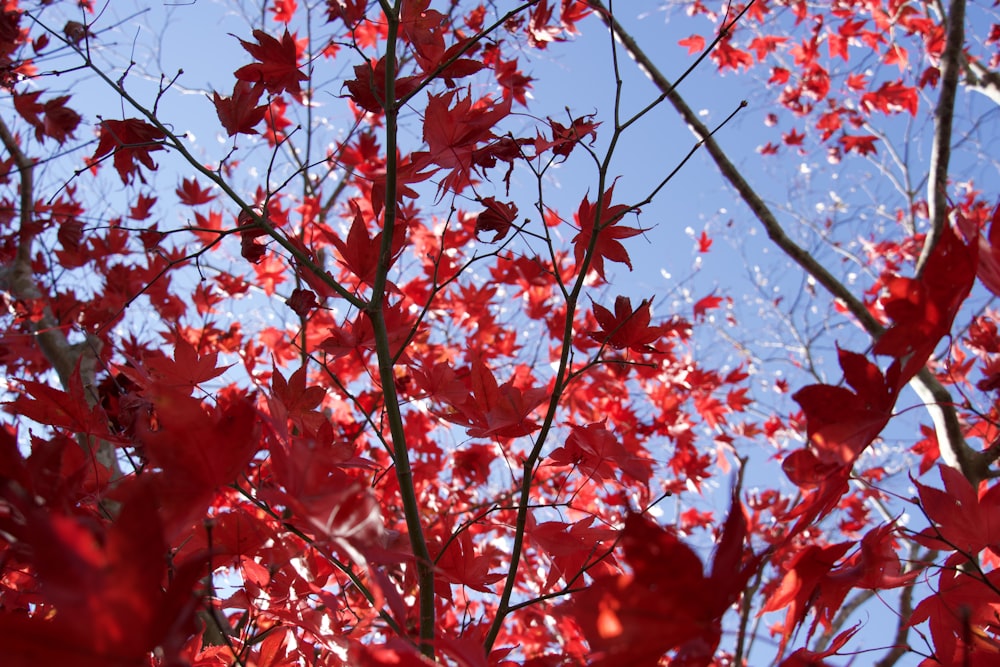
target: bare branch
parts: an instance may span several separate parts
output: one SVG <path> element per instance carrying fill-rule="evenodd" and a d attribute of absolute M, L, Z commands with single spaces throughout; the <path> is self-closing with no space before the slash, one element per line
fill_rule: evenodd
<path fill-rule="evenodd" d="M 943 231 L 947 222 L 947 189 L 955 99 L 961 67 L 961 54 L 964 43 L 965 0 L 952 0 L 946 20 L 948 26 L 945 49 L 941 58 L 941 89 L 934 115 L 935 127 L 930 159 L 927 200 L 930 226 L 916 266 L 916 275 L 920 276 Z"/>

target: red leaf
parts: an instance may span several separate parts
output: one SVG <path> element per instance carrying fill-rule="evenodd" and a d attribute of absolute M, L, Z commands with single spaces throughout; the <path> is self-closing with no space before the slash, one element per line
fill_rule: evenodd
<path fill-rule="evenodd" d="M 381 251 L 383 232 L 378 232 L 372 237 L 369 232 L 365 216 L 358 202 L 353 199 L 348 203 L 354 214 L 354 218 L 346 242 L 336 235 L 328 235 L 340 254 L 342 264 L 364 284 L 374 284 L 379 266 L 379 255 Z M 394 235 L 390 249 L 390 265 L 397 259 L 403 248 L 405 241 L 406 226 L 398 223 L 394 229 Z"/>
<path fill-rule="evenodd" d="M 801 146 L 806 135 L 799 133 L 794 127 L 790 132 L 781 134 L 783 141 L 786 145 L 793 146 Z"/>
<path fill-rule="evenodd" d="M 495 243 L 505 238 L 516 219 L 518 210 L 515 204 L 497 202 L 494 197 L 486 197 L 479 202 L 487 208 L 477 215 L 475 229 L 477 238 L 481 232 L 487 232 L 492 231 L 497 233 L 489 243 Z"/>
<path fill-rule="evenodd" d="M 492 437 L 503 438 L 515 438 L 530 434 L 539 428 L 539 424 L 531 418 L 532 412 L 549 397 L 546 388 L 521 389 L 515 385 L 512 379 L 499 386 L 492 373 L 481 359 L 473 364 L 468 378 L 469 391 L 456 397 L 457 401 L 450 403 L 450 411 L 441 416 L 449 421 L 466 426 L 469 435 L 478 438 Z"/>
<path fill-rule="evenodd" d="M 630 453 L 614 434 L 607 429 L 606 420 L 584 426 L 573 425 L 565 444 L 551 452 L 549 459 L 553 465 L 573 465 L 578 467 L 581 472 L 593 478 L 599 483 L 605 483 L 616 478 L 615 468 L 638 481 L 645 483 L 650 479 L 652 462 L 637 457 Z"/>
<path fill-rule="evenodd" d="M 879 339 L 873 349 L 874 353 L 896 357 L 900 369 L 900 382 L 908 382 L 925 364 L 940 340 L 950 332 L 952 323 L 962 304 L 968 296 L 976 277 L 977 265 L 975 247 L 966 246 L 949 226 L 945 226 L 919 280 L 897 277 L 886 281 L 887 294 L 881 299 L 883 308 L 894 323 Z"/>
<path fill-rule="evenodd" d="M 745 51 L 733 47 L 729 37 L 725 37 L 719 41 L 716 47 L 712 52 L 711 56 L 721 70 L 728 68 L 737 70 L 741 67 L 748 69 L 753 65 L 753 57 Z"/>
<path fill-rule="evenodd" d="M 576 145 L 589 137 L 592 144 L 596 137 L 596 131 L 601 123 L 593 121 L 593 115 L 575 117 L 570 126 L 566 127 L 551 118 L 547 118 L 552 131 L 552 141 L 547 140 L 540 136 L 532 143 L 537 154 L 550 149 L 556 156 L 569 157 Z"/>
<path fill-rule="evenodd" d="M 879 139 L 873 135 L 850 135 L 846 133 L 840 137 L 839 142 L 843 145 L 845 153 L 855 151 L 861 155 L 876 154 L 878 150 L 874 143 Z"/>
<path fill-rule="evenodd" d="M 853 392 L 846 388 L 828 385 L 810 385 L 798 391 L 793 397 L 801 406 L 806 416 L 809 446 L 822 463 L 850 466 L 877 436 L 888 422 L 899 388 L 886 382 L 879 370 L 862 355 L 839 349 L 839 359 L 847 381 L 857 391 Z"/>
<path fill-rule="evenodd" d="M 356 105 L 365 110 L 374 113 L 379 113 L 383 112 L 386 71 L 386 64 L 384 56 L 373 65 L 369 63 L 353 66 L 355 77 L 344 81 L 344 85 L 348 90 L 349 95 Z M 420 83 L 420 76 L 398 77 L 394 85 L 394 90 L 396 101 L 412 93 Z"/>
<path fill-rule="evenodd" d="M 192 206 L 198 206 L 209 202 L 215 199 L 216 195 L 209 190 L 201 188 L 200 184 L 194 179 L 183 179 L 181 184 L 175 191 L 179 199 L 181 204 Z"/>
<path fill-rule="evenodd" d="M 829 628 L 834 613 L 838 609 L 851 585 L 834 586 L 830 574 L 838 562 L 852 548 L 850 541 L 837 544 L 824 546 L 810 545 L 794 553 L 784 567 L 785 573 L 778 587 L 766 600 L 761 613 L 786 610 L 785 621 L 782 628 L 782 637 L 779 654 L 783 652 L 788 639 L 805 618 L 810 609 L 816 607 L 817 619 Z"/>
<path fill-rule="evenodd" d="M 560 579 L 567 583 L 571 582 L 590 563 L 589 574 L 596 577 L 602 574 L 610 575 L 617 574 L 613 568 L 615 563 L 611 558 L 598 561 L 595 556 L 603 544 L 613 544 L 616 532 L 607 527 L 592 527 L 595 517 L 591 516 L 579 521 L 568 523 L 553 521 L 540 523 L 536 525 L 529 514 L 529 525 L 526 532 L 532 542 L 547 555 L 552 565 L 543 588 L 548 589 Z"/>
<path fill-rule="evenodd" d="M 156 127 L 138 119 L 108 120 L 100 122 L 99 143 L 90 162 L 95 163 L 103 157 L 113 153 L 113 165 L 124 183 L 128 183 L 135 174 L 139 174 L 140 180 L 144 182 L 137 161 L 150 170 L 156 170 L 157 166 L 152 160 L 150 153 L 164 149 L 165 133 Z"/>
<path fill-rule="evenodd" d="M 625 205 L 611 205 L 614 184 L 593 204 L 585 196 L 573 218 L 581 230 L 571 241 L 574 246 L 576 265 L 580 267 L 593 246 L 590 267 L 605 281 L 604 260 L 626 264 L 631 271 L 632 267 L 628 253 L 618 239 L 629 238 L 642 233 L 643 229 L 617 226 L 625 214 L 636 209 Z M 601 218 L 599 223 L 596 219 L 599 202 L 601 210 Z"/>
<path fill-rule="evenodd" d="M 858 631 L 861 627 L 861 623 L 838 634 L 830 643 L 826 649 L 819 651 L 813 651 L 803 647 L 797 650 L 780 663 L 780 667 L 823 667 L 826 663 L 820 662 L 825 658 L 836 655 Z"/>
<path fill-rule="evenodd" d="M 287 24 L 290 23 L 297 9 L 297 4 L 296 0 L 274 0 L 271 10 L 274 14 L 274 21 Z"/>
<path fill-rule="evenodd" d="M 679 40 L 678 44 L 683 47 L 687 48 L 688 55 L 692 55 L 701 52 L 705 46 L 705 39 L 699 35 L 694 34 L 686 38 Z"/>
<path fill-rule="evenodd" d="M 939 464 L 939 470 L 944 486 L 944 491 L 914 482 L 919 494 L 921 507 L 932 525 L 921 533 L 923 544 L 934 544 L 933 548 L 956 551 L 967 556 L 975 556 L 987 547 L 1000 555 L 1000 487 L 996 486 L 980 495 L 963 475 L 953 468 Z"/>
<path fill-rule="evenodd" d="M 315 541 L 331 545 L 359 565 L 367 563 L 367 553 L 380 551 L 385 543 L 385 531 L 378 499 L 369 487 L 336 468 L 321 467 L 313 468 L 317 460 L 302 460 L 295 449 L 271 448 L 271 455 L 274 459 L 276 477 L 285 489 L 266 489 L 261 492 L 262 497 L 273 505 L 286 507 L 291 515 L 306 522 L 309 531 L 316 536 Z"/>
<path fill-rule="evenodd" d="M 129 217 L 135 220 L 146 220 L 150 215 L 150 211 L 152 207 L 157 201 L 157 197 L 153 197 L 142 194 L 140 194 L 137 199 L 136 203 L 130 208 Z"/>
<path fill-rule="evenodd" d="M 912 627 L 927 621 L 935 648 L 934 652 L 939 664 L 984 667 L 995 665 L 1000 659 L 1000 645 L 991 635 L 979 629 L 992 627 L 996 616 L 996 590 L 1000 585 L 1000 570 L 996 569 L 977 576 L 971 576 L 958 567 L 941 567 L 934 595 L 928 596 L 914 609 L 908 624 Z"/>
<path fill-rule="evenodd" d="M 595 303 L 592 310 L 601 330 L 588 334 L 595 340 L 616 349 L 630 349 L 637 352 L 658 352 L 652 344 L 669 333 L 669 329 L 661 326 L 650 326 L 651 316 L 651 305 L 648 300 L 643 300 L 638 308 L 633 312 L 630 298 L 623 296 L 618 296 L 615 301 L 615 314 Z"/>
<path fill-rule="evenodd" d="M 698 240 L 698 251 L 701 253 L 707 253 L 710 249 L 713 243 L 713 240 L 707 236 L 707 232 L 703 230 Z"/>
<path fill-rule="evenodd" d="M 261 445 L 257 411 L 249 398 L 238 396 L 210 407 L 180 391 L 167 387 L 155 392 L 148 415 L 143 415 L 136 427 L 136 438 L 150 464 L 160 471 L 151 478 L 169 542 L 190 531 L 192 523 L 202 517 L 219 487 L 233 483 Z"/>
<path fill-rule="evenodd" d="M 505 98 L 511 97 L 522 105 L 527 106 L 527 90 L 532 87 L 532 78 L 523 74 L 518 67 L 518 62 L 516 58 L 508 61 L 498 60 L 493 69 L 498 83 L 502 89 Z"/>
<path fill-rule="evenodd" d="M 163 590 L 168 552 L 155 499 L 140 485 L 124 503 L 118 518 L 106 531 L 98 531 L 92 523 L 52 512 L 17 494 L 9 486 L 4 489 L 5 505 L 16 509 L 19 520 L 1 519 L 0 526 L 6 535 L 13 535 L 30 556 L 39 585 L 35 615 L 14 611 L 0 611 L 0 642 L 4 647 L 4 664 L 17 667 L 51 664 L 71 664 L 86 667 L 145 665 L 148 652 L 159 646 L 167 647 L 165 659 L 173 662 L 178 656 L 172 655 L 193 629 L 195 607 L 191 593 L 197 577 L 203 576 L 202 564 L 173 571 L 168 591 Z"/>
<path fill-rule="evenodd" d="M 44 136 L 55 139 L 60 145 L 64 144 L 67 138 L 72 138 L 81 118 L 77 112 L 65 106 L 70 96 L 66 95 L 47 100 L 44 104 L 37 101 L 42 91 L 31 91 L 33 92 L 14 95 L 14 107 L 23 118 L 35 128 L 35 136 L 40 142 Z"/>
<path fill-rule="evenodd" d="M 24 380 L 20 383 L 31 397 L 19 396 L 11 405 L 17 414 L 42 424 L 66 429 L 77 434 L 88 434 L 103 438 L 109 438 L 107 417 L 99 405 L 91 407 L 86 394 L 77 368 L 71 377 L 69 391 L 63 392 L 45 383 Z"/>
<path fill-rule="evenodd" d="M 776 36 L 772 35 L 763 35 L 755 37 L 748 45 L 747 48 L 753 50 L 758 61 L 763 61 L 766 56 L 777 50 L 777 48 L 789 40 L 789 37 Z"/>
<path fill-rule="evenodd" d="M 227 98 L 221 97 L 217 92 L 213 92 L 213 101 L 219 119 L 229 136 L 233 136 L 239 133 L 252 135 L 257 133 L 256 127 L 263 119 L 268 110 L 267 105 L 257 105 L 265 87 L 259 84 L 252 85 L 244 80 L 239 80 L 235 83 L 232 96 Z"/>
<path fill-rule="evenodd" d="M 175 343 L 174 356 L 172 360 L 164 356 L 150 356 L 135 364 L 121 367 L 121 371 L 137 384 L 151 391 L 156 388 L 170 387 L 176 389 L 184 389 L 190 394 L 195 386 L 222 375 L 231 365 L 220 367 L 216 366 L 219 352 L 215 351 L 200 356 L 198 351 L 183 338 L 178 338 Z"/>
<path fill-rule="evenodd" d="M 286 304 L 300 317 L 307 317 L 310 312 L 318 305 L 316 298 L 316 294 L 310 290 L 296 288 L 292 293 L 290 297 L 286 300 Z"/>
<path fill-rule="evenodd" d="M 699 319 L 703 318 L 706 312 L 713 309 L 718 308 L 725 299 L 726 298 L 712 294 L 704 297 L 695 303 L 693 310 L 695 319 Z"/>
<path fill-rule="evenodd" d="M 886 114 L 908 111 L 912 116 L 916 116 L 919 102 L 916 88 L 906 85 L 900 80 L 893 82 L 884 82 L 877 91 L 867 93 L 861 97 L 860 102 L 861 107 L 869 111 L 874 109 Z"/>
<path fill-rule="evenodd" d="M 234 74 L 237 79 L 253 84 L 262 84 L 267 91 L 273 94 L 288 92 L 297 97 L 301 96 L 300 82 L 308 80 L 307 76 L 298 69 L 298 47 L 294 38 L 286 29 L 280 41 L 257 28 L 252 32 L 257 44 L 240 40 L 241 46 L 260 62 L 240 67 Z"/>
<path fill-rule="evenodd" d="M 670 531 L 658 527 L 639 514 L 630 514 L 626 520 L 621 542 L 633 574 L 596 578 L 592 584 L 574 597 L 569 604 L 594 652 L 587 664 L 611 667 L 622 665 L 656 665 L 664 653 L 675 649 L 677 661 L 684 664 L 708 664 L 720 641 L 722 616 L 735 603 L 747 582 L 760 566 L 761 558 L 753 555 L 746 546 L 746 527 L 742 506 L 734 490 L 733 504 L 723 530 L 710 575 L 706 577 L 700 558 Z"/>
<path fill-rule="evenodd" d="M 471 177 L 473 169 L 491 167 L 496 161 L 489 147 L 481 149 L 479 145 L 497 139 L 492 129 L 511 112 L 512 99 L 494 100 L 490 98 L 483 98 L 474 101 L 470 96 L 456 97 L 456 90 L 447 93 L 430 95 L 425 111 L 423 127 L 423 138 L 427 145 L 429 158 L 433 163 L 449 172 L 439 186 L 439 191 L 461 192 L 472 183 Z M 498 143 L 491 148 L 499 148 L 503 145 Z"/>
<path fill-rule="evenodd" d="M 503 572 L 489 572 L 494 559 L 484 555 L 477 555 L 470 530 L 463 530 L 452 540 L 443 553 L 439 554 L 435 561 L 437 577 L 449 584 L 455 584 L 468 587 L 481 592 L 490 593 L 495 589 L 491 585 L 506 578 Z M 443 592 L 442 595 L 451 600 L 451 592 Z"/>
<path fill-rule="evenodd" d="M 977 276 L 988 289 L 996 295 L 1000 295 L 1000 203 L 994 209 L 987 236 L 977 232 L 979 262 L 977 268 Z"/>

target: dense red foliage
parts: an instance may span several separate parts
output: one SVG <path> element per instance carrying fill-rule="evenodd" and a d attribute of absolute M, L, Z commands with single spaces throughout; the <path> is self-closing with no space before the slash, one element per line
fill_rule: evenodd
<path fill-rule="evenodd" d="M 1000 347 L 995 312 L 975 301 L 1000 289 L 1000 207 L 972 183 L 948 182 L 955 82 L 995 95 L 1000 28 L 977 19 L 967 35 L 950 29 L 939 4 L 901 1 L 686 3 L 689 14 L 712 27 L 678 41 L 690 57 L 704 52 L 719 72 L 757 71 L 775 95 L 758 159 L 878 165 L 886 151 L 905 163 L 892 139 L 906 122 L 934 118 L 923 140 L 931 157 L 916 179 L 931 184 L 926 199 L 908 184 L 898 209 L 866 203 L 893 224 L 846 231 L 831 214 L 816 233 L 867 272 L 861 282 L 788 239 L 764 202 L 746 193 L 716 145 L 628 36 L 602 3 L 575 0 L 493 3 L 404 0 L 261 3 L 237 43 L 244 61 L 200 101 L 223 143 L 195 145 L 168 102 L 188 81 L 109 57 L 132 43 L 131 32 L 86 0 L 6 0 L 0 4 L 0 258 L 5 311 L 0 351 L 9 389 L 0 434 L 0 656 L 10 666 L 426 665 L 818 665 L 866 649 L 931 665 L 994 665 L 1000 650 L 1000 487 L 994 482 L 1000 443 L 993 393 L 1000 387 Z M 620 139 L 669 99 L 707 149 L 774 243 L 830 296 L 824 323 L 851 320 L 868 338 L 861 347 L 837 346 L 839 383 L 776 380 L 775 393 L 790 391 L 798 407 L 775 407 L 761 393 L 759 348 L 737 365 L 703 352 L 716 316 L 735 324 L 734 297 L 722 288 L 693 295 L 689 312 L 666 313 L 653 294 L 635 294 L 622 277 L 640 260 L 633 244 L 653 227 L 641 217 L 666 181 L 628 202 L 613 156 Z M 638 110 L 550 119 L 532 105 L 528 61 L 607 24 L 663 93 Z M 900 422 L 906 385 L 916 385 L 934 423 L 903 436 L 899 462 L 877 452 L 885 430 Z M 852 601 L 869 590 L 898 601 L 898 610 L 874 609 L 895 636 L 865 646 Z M 597 166 L 592 182 L 572 184 L 573 205 L 562 211 L 550 191 L 555 168 L 573 160 Z M 710 257 L 726 232 L 701 230 L 691 251 Z M 103 101 L 84 100 L 83 87 L 102 87 Z M 663 520 L 666 498 L 680 509 L 672 522 Z"/>

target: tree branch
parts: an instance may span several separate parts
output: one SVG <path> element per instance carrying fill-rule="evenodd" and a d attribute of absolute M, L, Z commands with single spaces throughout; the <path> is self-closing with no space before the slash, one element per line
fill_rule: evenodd
<path fill-rule="evenodd" d="M 930 225 L 916 267 L 916 276 L 920 276 L 943 231 L 947 222 L 947 189 L 955 100 L 959 77 L 964 39 L 965 0 L 952 0 L 946 19 L 947 27 L 946 45 L 941 57 L 941 88 L 934 115 L 935 127 L 930 159 L 927 200 Z"/>
<path fill-rule="evenodd" d="M 962 53 L 966 87 L 987 97 L 996 104 L 1000 106 L 1000 74 L 987 68 L 979 62 L 968 60 Z"/>
<path fill-rule="evenodd" d="M 396 390 L 394 370 L 395 359 L 390 344 L 384 313 L 385 290 L 392 261 L 392 247 L 397 209 L 396 181 L 397 175 L 397 142 L 399 105 L 395 101 L 396 43 L 400 22 L 401 0 L 397 0 L 391 9 L 383 2 L 384 15 L 388 26 L 385 58 L 384 107 L 386 142 L 386 183 L 384 197 L 382 239 L 374 285 L 365 309 L 373 328 L 384 407 L 391 435 L 395 473 L 399 486 L 409 540 L 416 564 L 418 593 L 420 649 L 425 656 L 434 660 L 435 652 L 434 641 L 436 634 L 434 570 L 424 532 L 424 527 L 410 464 L 404 423 Z"/>
<path fill-rule="evenodd" d="M 8 289 L 15 299 L 27 301 L 45 300 L 45 295 L 35 280 L 31 264 L 32 248 L 35 234 L 32 230 L 34 211 L 34 161 L 21 150 L 19 143 L 4 120 L 0 117 L 0 142 L 12 157 L 20 176 L 19 241 L 14 262 L 3 268 L 0 277 L 0 286 Z M 88 406 L 92 407 L 97 403 L 96 380 L 97 359 L 101 348 L 101 341 L 95 336 L 88 334 L 82 343 L 70 344 L 63 326 L 46 302 L 39 319 L 31 323 L 35 339 L 44 356 L 55 371 L 64 390 L 69 392 L 72 375 L 78 367 Z M 120 476 L 113 445 L 105 440 L 94 441 L 81 435 L 78 441 L 85 451 L 92 454 L 98 463 L 110 470 L 113 478 Z"/>

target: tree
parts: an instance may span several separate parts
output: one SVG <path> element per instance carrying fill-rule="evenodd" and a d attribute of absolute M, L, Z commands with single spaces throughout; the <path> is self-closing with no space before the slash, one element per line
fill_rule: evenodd
<path fill-rule="evenodd" d="M 4 348 L 10 399 L 0 438 L 0 645 L 9 664 L 162 665 L 571 665 L 827 664 L 834 655 L 877 649 L 883 666 L 913 658 L 929 665 L 989 664 L 997 650 L 996 429 L 997 327 L 986 294 L 999 293 L 1000 208 L 951 162 L 996 112 L 963 117 L 955 103 L 962 85 L 996 103 L 997 30 L 978 8 L 965 34 L 964 4 L 688 5 L 711 21 L 714 38 L 687 36 L 684 74 L 671 83 L 626 26 L 634 10 L 581 0 L 474 3 L 415 0 L 237 3 L 246 27 L 232 41 L 243 62 L 196 99 L 223 141 L 198 144 L 183 110 L 190 74 L 155 71 L 133 34 L 142 17 L 78 2 L 7 0 L 0 15 L 2 66 Z M 805 289 L 827 291 L 819 334 L 794 303 L 744 315 L 727 289 L 699 293 L 689 312 L 625 286 L 642 237 L 668 233 L 642 215 L 701 146 L 781 251 L 801 268 Z M 746 103 L 712 129 L 690 108 L 678 85 L 709 62 L 723 72 L 764 68 L 782 109 L 767 118 L 783 135 L 755 157 L 795 169 L 822 150 L 835 174 L 895 185 L 894 201 L 880 209 L 844 188 L 829 218 L 806 234 L 785 233 L 781 222 L 807 210 L 778 213 L 715 138 Z M 608 114 L 532 108 L 532 58 L 571 45 L 578 31 L 608 29 L 613 93 Z M 665 176 L 620 170 L 619 150 L 670 102 L 697 140 Z M 733 333 L 774 315 L 800 340 L 792 404 L 776 403 L 759 386 L 772 370 L 763 337 Z M 884 616 L 891 595 L 895 638 L 859 645 L 858 609 Z M 634 106 L 622 95 L 632 71 L 626 52 L 657 89 Z M 931 425 L 919 425 L 903 410 L 906 385 L 915 387 Z M 840 217 L 849 208 L 884 217 L 859 229 Z M 896 428 L 902 443 L 890 459 L 879 436 Z M 731 341 L 726 354 L 700 354 L 704 341 Z M 572 168 L 569 202 L 551 183 Z M 700 254 L 718 252 L 706 230 L 694 242 Z M 836 345 L 836 376 L 820 354 Z M 666 499 L 684 510 L 667 523 Z M 835 327 L 854 322 L 866 339 Z"/>

